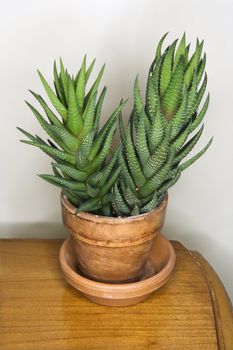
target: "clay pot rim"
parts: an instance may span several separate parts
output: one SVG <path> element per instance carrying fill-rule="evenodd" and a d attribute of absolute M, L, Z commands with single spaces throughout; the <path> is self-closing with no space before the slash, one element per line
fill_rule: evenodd
<path fill-rule="evenodd" d="M 135 282 L 118 284 L 113 284 L 95 281 L 87 278 L 74 271 L 70 266 L 64 257 L 65 257 L 66 246 L 71 243 L 70 237 L 65 241 L 61 247 L 59 254 L 59 258 L 61 263 L 63 260 L 62 267 L 63 271 L 69 279 L 75 283 L 78 281 L 80 291 L 90 294 L 90 290 L 95 293 L 96 296 L 104 290 L 111 293 L 117 294 L 120 299 L 121 292 L 123 294 L 127 292 L 129 298 L 130 293 L 137 294 L 138 296 L 142 295 L 145 291 L 148 293 L 154 290 L 155 285 L 159 285 L 163 281 L 168 278 L 174 268 L 176 257 L 174 249 L 171 243 L 161 234 L 157 237 L 166 241 L 168 246 L 169 254 L 169 258 L 167 264 L 155 275 L 144 280 Z"/>
<path fill-rule="evenodd" d="M 92 214 L 88 212 L 83 212 L 76 214 L 76 207 L 70 203 L 68 199 L 63 192 L 62 190 L 61 192 L 61 202 L 64 208 L 70 213 L 85 220 L 97 223 L 98 222 L 104 224 L 125 224 L 129 223 L 133 221 L 140 221 L 144 220 L 147 216 L 156 214 L 163 210 L 163 209 L 166 205 L 168 201 L 168 194 L 167 191 L 163 200 L 158 207 L 157 207 L 151 211 L 143 214 L 135 215 L 137 216 L 119 217 L 111 217 L 103 216 L 95 214 Z"/>

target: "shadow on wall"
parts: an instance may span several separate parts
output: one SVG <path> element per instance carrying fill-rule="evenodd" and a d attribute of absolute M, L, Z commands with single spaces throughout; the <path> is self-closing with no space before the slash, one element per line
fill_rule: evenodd
<path fill-rule="evenodd" d="M 197 231 L 191 221 L 187 221 L 181 213 L 173 209 L 169 209 L 169 217 L 172 218 L 170 223 L 168 216 L 163 229 L 163 232 L 168 239 L 180 241 L 183 245 L 192 250 L 195 250 L 202 254 L 205 259 L 210 263 L 222 281 L 227 291 L 229 296 L 233 303 L 233 281 L 232 274 L 233 258 L 231 250 L 227 245 L 225 245 L 214 237 L 207 237 L 202 233 Z"/>
<path fill-rule="evenodd" d="M 47 223 L 41 222 L 43 223 L 30 223 L 4 224 L 0 225 L 1 238 L 36 239 L 63 239 L 67 237 L 67 232 L 65 228 L 62 223 L 57 222 L 51 223 Z"/>

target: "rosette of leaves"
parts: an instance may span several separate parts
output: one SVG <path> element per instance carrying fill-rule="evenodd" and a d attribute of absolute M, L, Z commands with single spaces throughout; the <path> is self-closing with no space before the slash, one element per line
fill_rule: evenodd
<path fill-rule="evenodd" d="M 145 104 L 143 104 L 139 89 L 137 77 L 134 85 L 134 107 L 126 131 L 123 125 L 122 118 L 120 118 L 121 150 L 119 157 L 119 163 L 122 167 L 120 176 L 114 187 L 114 195 L 113 204 L 116 215 L 125 216 L 135 215 L 148 212 L 157 207 L 164 197 L 167 190 L 177 182 L 182 171 L 192 164 L 205 153 L 212 142 L 212 138 L 205 147 L 190 159 L 182 162 L 185 157 L 190 153 L 198 141 L 203 131 L 203 124 L 196 132 L 197 128 L 201 125 L 209 104 L 209 95 L 205 98 L 204 103 L 201 103 L 207 84 L 207 76 L 205 72 L 206 56 L 202 54 L 203 42 L 197 41 L 195 50 L 190 58 L 189 51 L 190 45 L 186 45 L 185 35 L 184 34 L 177 48 L 177 40 L 172 43 L 165 51 L 161 52 L 165 35 L 160 41 L 157 48 L 155 58 L 149 70 L 146 92 Z"/>
<path fill-rule="evenodd" d="M 37 135 L 33 135 L 22 129 L 18 128 L 28 139 L 21 142 L 38 147 L 54 160 L 52 164 L 54 175 L 44 174 L 38 175 L 44 180 L 63 189 L 66 196 L 77 208 L 77 213 L 83 211 L 98 213 L 104 215 L 111 215 L 111 204 L 112 188 L 120 172 L 120 166 L 117 162 L 117 152 L 109 157 L 112 140 L 116 129 L 117 118 L 124 106 L 125 102 L 121 102 L 101 129 L 99 125 L 102 107 L 106 92 L 105 86 L 98 97 L 98 89 L 104 70 L 104 65 L 88 92 L 85 90 L 94 65 L 95 60 L 86 68 L 86 55 L 80 69 L 75 77 L 70 75 L 60 59 L 60 73 L 57 69 L 56 62 L 54 64 L 54 89 L 48 84 L 42 74 L 38 71 L 40 79 L 51 103 L 53 111 L 41 96 L 31 91 L 32 95 L 36 98 L 43 110 L 45 117 L 34 107 L 30 103 L 26 102 L 41 126 L 50 137 L 47 143 Z"/>

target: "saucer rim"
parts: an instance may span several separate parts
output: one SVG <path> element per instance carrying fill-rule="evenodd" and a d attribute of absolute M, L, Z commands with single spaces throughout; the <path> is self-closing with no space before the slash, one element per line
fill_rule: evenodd
<path fill-rule="evenodd" d="M 175 251 L 170 241 L 165 238 L 161 233 L 156 239 L 160 239 L 165 240 L 168 245 L 169 253 L 169 258 L 167 264 L 159 272 L 152 276 L 140 281 L 132 282 L 128 283 L 116 284 L 95 281 L 87 278 L 81 275 L 77 272 L 72 269 L 68 263 L 66 257 L 67 246 L 71 241 L 70 236 L 65 240 L 60 248 L 59 257 L 60 262 L 63 273 L 68 283 L 81 292 L 87 294 L 97 297 L 103 298 L 120 299 L 120 293 L 125 295 L 121 297 L 126 299 L 125 293 L 127 293 L 127 298 L 148 294 L 159 288 L 166 283 L 170 276 L 174 268 L 176 259 Z M 112 294 L 115 294 L 114 298 Z M 110 296 L 106 295 L 109 293 Z"/>

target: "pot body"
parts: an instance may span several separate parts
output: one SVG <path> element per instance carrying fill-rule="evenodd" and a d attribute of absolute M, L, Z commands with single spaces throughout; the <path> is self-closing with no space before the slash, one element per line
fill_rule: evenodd
<path fill-rule="evenodd" d="M 164 222 L 165 215 L 168 197 L 166 195 L 162 203 L 154 210 L 148 213 L 130 217 L 123 218 L 105 217 L 83 212 L 75 215 L 76 209 L 62 193 L 61 198 L 63 223 L 69 231 L 71 235 L 80 271 L 85 276 L 93 280 L 111 283 L 119 283 L 132 282 L 138 280 L 143 271 L 146 262 L 150 254 L 151 249 L 155 236 L 159 234 Z"/>

